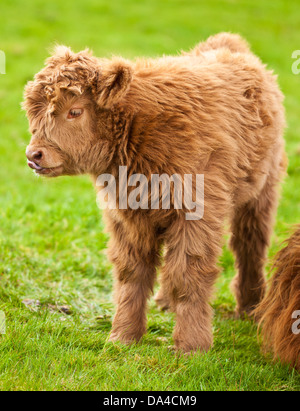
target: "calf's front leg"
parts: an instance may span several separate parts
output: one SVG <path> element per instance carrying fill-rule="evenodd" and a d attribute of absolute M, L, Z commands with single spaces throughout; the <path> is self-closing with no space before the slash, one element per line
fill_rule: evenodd
<path fill-rule="evenodd" d="M 212 327 L 212 310 L 210 302 L 214 284 L 218 273 L 217 260 L 221 250 L 222 229 L 216 224 L 210 227 L 208 223 L 203 221 L 192 221 L 178 222 L 170 229 L 166 243 L 167 249 L 165 257 L 165 264 L 162 271 L 161 279 L 163 290 L 168 290 L 172 309 L 176 315 L 176 323 L 173 336 L 176 349 L 185 352 L 200 350 L 206 352 L 213 344 Z"/>
<path fill-rule="evenodd" d="M 112 235 L 109 246 L 109 256 L 114 265 L 115 281 L 115 299 L 117 307 L 113 321 L 110 341 L 120 341 L 124 343 L 129 343 L 140 340 L 140 339 L 146 331 L 147 325 L 146 312 L 147 304 L 147 300 L 152 293 L 156 274 L 156 268 L 159 263 L 159 248 L 155 241 L 155 236 L 148 233 L 147 235 L 141 232 L 129 235 L 127 231 L 120 223 L 113 226 Z"/>

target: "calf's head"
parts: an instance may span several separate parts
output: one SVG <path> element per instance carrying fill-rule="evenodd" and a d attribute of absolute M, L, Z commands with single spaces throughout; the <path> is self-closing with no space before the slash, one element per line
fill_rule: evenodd
<path fill-rule="evenodd" d="M 99 173 L 99 166 L 104 171 L 110 158 L 114 143 L 108 127 L 109 114 L 113 107 L 121 101 L 130 87 L 132 72 L 130 65 L 122 59 L 117 58 L 110 60 L 98 60 L 87 51 L 75 54 L 68 48 L 61 46 L 56 48 L 55 54 L 46 61 L 46 65 L 25 88 L 25 97 L 23 105 L 29 121 L 32 137 L 26 151 L 29 166 L 38 174 L 47 176 L 72 175 L 86 173 L 94 173 L 96 166 Z"/>

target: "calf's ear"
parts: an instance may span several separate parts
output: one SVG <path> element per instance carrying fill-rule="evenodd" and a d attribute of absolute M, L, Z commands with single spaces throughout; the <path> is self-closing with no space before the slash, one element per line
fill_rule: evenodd
<path fill-rule="evenodd" d="M 102 107 L 107 108 L 111 108 L 115 104 L 119 102 L 126 94 L 129 89 L 132 80 L 132 76 L 133 70 L 129 63 L 122 59 L 114 59 L 106 63 L 102 68 L 98 86 L 97 103 Z"/>

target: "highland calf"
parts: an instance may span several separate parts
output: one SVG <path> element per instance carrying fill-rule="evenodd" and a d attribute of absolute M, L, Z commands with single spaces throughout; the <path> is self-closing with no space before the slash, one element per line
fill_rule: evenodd
<path fill-rule="evenodd" d="M 106 209 L 105 216 L 110 234 L 109 255 L 115 270 L 115 295 L 117 308 L 112 327 L 111 340 L 119 340 L 125 343 L 139 340 L 146 331 L 146 312 L 147 300 L 152 293 L 157 271 L 160 267 L 160 290 L 155 300 L 162 307 L 172 309 L 176 314 L 174 337 L 176 348 L 186 352 L 193 350 L 207 351 L 212 345 L 212 312 L 210 300 L 218 271 L 218 258 L 221 251 L 225 223 L 230 221 L 232 234 L 231 245 L 237 260 L 237 273 L 234 283 L 238 314 L 249 313 L 261 300 L 265 291 L 264 263 L 272 229 L 272 224 L 277 205 L 279 183 L 285 170 L 283 131 L 285 123 L 282 103 L 283 97 L 278 87 L 275 76 L 250 51 L 246 42 L 237 35 L 221 33 L 200 44 L 189 52 L 173 57 L 128 61 L 121 58 L 96 59 L 87 50 L 76 54 L 66 47 L 58 47 L 44 69 L 26 86 L 24 107 L 29 120 L 32 139 L 26 151 L 29 166 L 38 174 L 50 177 L 63 175 L 90 174 L 95 182 L 104 173 L 112 175 L 119 185 L 118 172 L 120 166 L 127 166 L 128 176 L 143 174 L 149 182 L 152 175 L 204 175 L 204 218 L 189 221 L 185 219 L 186 210 L 174 207 L 169 209 Z M 170 199 L 174 206 L 174 189 Z"/>

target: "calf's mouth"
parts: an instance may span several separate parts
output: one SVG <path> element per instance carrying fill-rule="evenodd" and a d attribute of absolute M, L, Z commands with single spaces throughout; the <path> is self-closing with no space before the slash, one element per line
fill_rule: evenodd
<path fill-rule="evenodd" d="M 32 169 L 38 174 L 46 175 L 55 173 L 62 169 L 62 165 L 61 165 L 54 167 L 43 167 L 34 162 L 35 161 L 28 160 L 27 162 L 28 166 Z"/>

